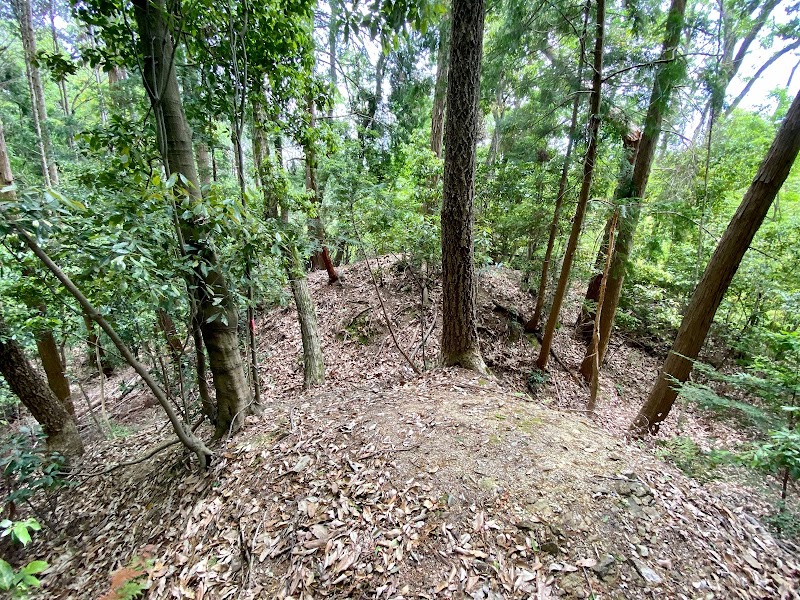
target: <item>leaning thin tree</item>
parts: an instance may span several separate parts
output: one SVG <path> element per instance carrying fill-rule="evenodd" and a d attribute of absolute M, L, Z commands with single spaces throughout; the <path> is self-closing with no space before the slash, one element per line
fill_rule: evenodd
<path fill-rule="evenodd" d="M 475 186 L 476 150 L 479 122 L 480 74 L 485 8 L 484 0 L 454 0 L 452 8 L 452 29 L 448 80 L 447 84 L 443 200 L 441 215 L 443 301 L 443 323 L 441 347 L 442 362 L 446 366 L 459 366 L 480 372 L 487 372 L 480 352 L 476 323 L 477 285 L 474 265 L 473 228 L 473 210 Z"/>
<path fill-rule="evenodd" d="M 685 382 L 703 345 L 717 310 L 747 250 L 786 178 L 800 149 L 800 93 L 797 94 L 767 154 L 740 205 L 719 242 L 687 307 L 675 341 L 652 390 L 631 426 L 633 435 L 656 434 L 669 412 L 677 396 L 676 384 Z"/>
<path fill-rule="evenodd" d="M 605 23 L 605 0 L 598 0 L 596 8 L 596 34 L 593 64 L 593 82 L 590 102 L 589 139 L 584 164 L 583 181 L 573 222 L 552 306 L 545 329 L 539 356 L 536 363 L 539 369 L 544 370 L 548 362 L 556 327 L 568 284 L 573 261 L 583 224 L 589 197 L 597 153 L 598 137 L 600 126 L 600 106 L 602 83 L 603 51 Z"/>

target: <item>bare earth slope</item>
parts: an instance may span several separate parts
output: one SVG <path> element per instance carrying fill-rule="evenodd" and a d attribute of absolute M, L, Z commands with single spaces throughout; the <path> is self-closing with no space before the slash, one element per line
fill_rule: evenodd
<path fill-rule="evenodd" d="M 481 379 L 463 371 L 436 369 L 417 377 L 394 349 L 363 264 L 344 269 L 344 286 L 328 288 L 317 276 L 312 282 L 321 322 L 329 377 L 325 388 L 301 392 L 300 343 L 293 310 L 275 310 L 260 320 L 265 359 L 263 375 L 267 398 L 262 415 L 250 418 L 243 432 L 219 445 L 210 472 L 199 475 L 186 468 L 186 455 L 177 447 L 109 475 L 91 477 L 62 494 L 60 516 L 65 535 L 39 541 L 29 553 L 52 564 L 39 597 L 95 599 L 110 591 L 113 572 L 141 563 L 151 598 L 721 598 L 798 598 L 799 560 L 775 541 L 743 507 L 730 504 L 668 465 L 572 410 L 549 409 L 542 399 L 563 407 L 580 406 L 579 387 L 554 366 L 551 385 L 536 400 L 516 389 L 526 376 L 521 364 L 532 351 L 491 308 L 494 303 L 524 306 L 506 273 L 489 273 L 482 276 L 482 334 L 485 354 L 498 379 Z M 386 269 L 382 291 L 401 343 L 419 363 L 422 332 L 413 283 L 402 271 Z M 87 464 L 129 459 L 152 447 L 164 434 L 163 420 L 151 409 L 141 411 L 136 434 L 92 446 Z M 435 357 L 435 327 L 426 354 Z"/>

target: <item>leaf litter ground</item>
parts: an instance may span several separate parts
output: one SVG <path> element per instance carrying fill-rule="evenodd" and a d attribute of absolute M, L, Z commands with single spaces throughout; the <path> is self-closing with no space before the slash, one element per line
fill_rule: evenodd
<path fill-rule="evenodd" d="M 343 285 L 327 286 L 321 273 L 311 274 L 328 371 L 325 387 L 302 391 L 302 349 L 294 309 L 275 309 L 259 318 L 265 407 L 236 436 L 219 444 L 209 473 L 192 473 L 185 453 L 176 446 L 147 461 L 101 476 L 76 475 L 80 483 L 60 493 L 58 517 L 62 535 L 41 536 L 28 553 L 51 563 L 38 598 L 117 598 L 114 587 L 131 578 L 145 586 L 148 598 L 470 598 L 474 599 L 529 598 L 797 598 L 800 569 L 795 545 L 775 540 L 759 521 L 765 503 L 733 483 L 702 485 L 655 457 L 651 447 L 626 443 L 623 433 L 654 376 L 657 361 L 624 346 L 614 349 L 601 381 L 601 407 L 592 421 L 581 413 L 587 392 L 556 364 L 535 399 L 524 391 L 537 349 L 495 305 L 524 310 L 530 303 L 514 272 L 494 268 L 480 275 L 480 316 L 483 353 L 495 377 L 483 378 L 455 369 L 432 369 L 417 377 L 393 345 L 365 265 L 359 263 L 343 269 Z M 413 277 L 395 257 L 381 260 L 378 284 L 401 346 L 421 365 L 423 335 L 431 331 L 424 353 L 428 360 L 436 356 L 440 324 L 433 323 L 440 292 L 435 286 L 424 309 Z M 136 457 L 169 435 L 163 421 L 142 391 L 119 403 L 109 398 L 109 413 L 125 417 L 131 435 L 90 444 L 86 470 Z M 684 409 L 682 427 L 710 438 L 728 430 Z M 556 350 L 568 368 L 580 364 L 581 348 L 563 329 L 557 337 Z M 89 431 L 92 421 L 83 414 L 83 426 Z"/>

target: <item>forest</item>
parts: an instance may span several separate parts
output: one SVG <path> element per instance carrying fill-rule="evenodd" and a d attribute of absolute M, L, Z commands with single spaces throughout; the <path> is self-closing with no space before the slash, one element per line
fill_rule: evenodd
<path fill-rule="evenodd" d="M 4 0 L 0 9 L 0 595 L 11 598 L 473 599 L 800 599 L 800 169 L 800 5 L 794 0 L 262 0 Z"/>

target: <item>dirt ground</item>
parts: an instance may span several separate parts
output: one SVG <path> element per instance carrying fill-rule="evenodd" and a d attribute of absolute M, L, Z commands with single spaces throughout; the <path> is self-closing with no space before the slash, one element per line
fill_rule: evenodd
<path fill-rule="evenodd" d="M 264 407 L 237 435 L 218 444 L 210 471 L 198 475 L 188 455 L 176 446 L 144 462 L 103 475 L 91 475 L 99 468 L 140 455 L 171 434 L 165 420 L 128 372 L 107 383 L 109 414 L 125 428 L 118 437 L 91 442 L 77 484 L 61 492 L 57 511 L 60 535 L 42 534 L 26 554 L 50 562 L 39 598 L 116 598 L 111 589 L 130 579 L 145 586 L 148 598 L 473 598 L 674 598 L 679 599 L 798 598 L 798 547 L 775 539 L 761 524 L 767 505 L 758 494 L 728 480 L 703 485 L 655 457 L 653 445 L 626 441 L 624 433 L 656 373 L 659 360 L 624 346 L 614 347 L 602 377 L 598 410 L 591 419 L 583 411 L 588 391 L 552 360 L 548 379 L 533 397 L 527 387 L 538 347 L 496 305 L 529 312 L 533 300 L 520 290 L 518 273 L 495 268 L 480 274 L 479 312 L 482 349 L 493 376 L 484 378 L 456 369 L 432 368 L 418 376 L 397 351 L 364 264 L 342 268 L 343 285 L 327 286 L 322 272 L 310 277 L 320 323 L 327 368 L 327 384 L 313 391 L 302 391 L 302 349 L 294 308 L 274 309 L 258 318 Z M 423 367 L 421 339 L 430 331 L 423 355 L 432 366 L 438 351 L 438 289 L 432 285 L 425 305 L 417 279 L 393 258 L 382 259 L 377 281 L 398 341 L 419 368 Z M 661 431 L 663 436 L 690 433 L 703 444 L 735 433 L 724 425 L 682 406 Z M 566 325 L 557 335 L 555 349 L 563 363 L 574 371 L 583 354 Z M 80 420 L 88 437 L 95 427 L 87 410 Z M 87 395 L 96 399 L 96 385 L 87 385 Z"/>

